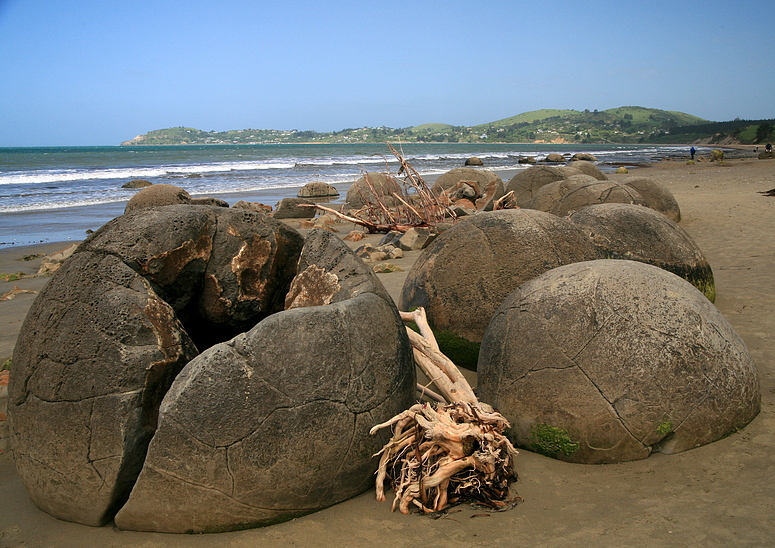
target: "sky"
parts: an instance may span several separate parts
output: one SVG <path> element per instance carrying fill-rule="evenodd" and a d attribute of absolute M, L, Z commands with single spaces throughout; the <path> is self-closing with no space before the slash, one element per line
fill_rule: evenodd
<path fill-rule="evenodd" d="M 771 50 L 775 10 L 765 2 L 677 1 L 622 2 L 589 0 L 584 2 L 460 1 L 218 0 L 0 0 L 0 147 L 113 145 L 155 129 L 183 126 L 204 130 L 263 129 L 334 131 L 352 127 L 405 127 L 436 122 L 469 127 L 544 108 L 605 110 L 625 105 L 685 112 L 713 121 L 775 118 L 775 54 Z"/>

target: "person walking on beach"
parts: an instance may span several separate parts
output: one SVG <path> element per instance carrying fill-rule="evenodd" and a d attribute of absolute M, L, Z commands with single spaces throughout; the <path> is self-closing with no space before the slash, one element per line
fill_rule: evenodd
<path fill-rule="evenodd" d="M 772 147 L 771 143 L 767 143 L 765 146 L 765 152 L 770 153 L 772 152 Z"/>
<path fill-rule="evenodd" d="M 694 160 L 695 155 L 696 151 L 695 147 L 692 146 L 690 150 L 691 160 Z"/>

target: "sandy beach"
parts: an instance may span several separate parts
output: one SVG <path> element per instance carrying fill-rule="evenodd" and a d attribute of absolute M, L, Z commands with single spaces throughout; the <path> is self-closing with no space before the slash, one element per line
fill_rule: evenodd
<path fill-rule="evenodd" d="M 519 480 L 512 488 L 525 501 L 510 512 L 488 514 L 461 505 L 441 519 L 390 512 L 390 502 L 376 502 L 373 489 L 328 509 L 282 524 L 247 531 L 193 536 L 118 531 L 112 524 L 96 528 L 60 521 L 39 510 L 30 500 L 16 472 L 11 450 L 0 454 L 0 548 L 21 547 L 242 547 L 319 546 L 324 548 L 365 546 L 416 547 L 569 546 L 770 546 L 775 536 L 775 292 L 771 286 L 775 269 L 775 199 L 759 193 L 775 188 L 775 160 L 731 159 L 723 165 L 707 162 L 666 161 L 630 171 L 629 175 L 609 174 L 614 181 L 634 175 L 650 177 L 671 189 L 681 208 L 681 226 L 692 236 L 712 266 L 716 283 L 716 305 L 747 344 L 758 368 L 762 394 L 762 411 L 745 429 L 715 443 L 674 455 L 655 454 L 644 460 L 614 465 L 585 465 L 565 463 L 522 450 L 517 463 Z M 0 304 L 0 364 L 10 358 L 25 315 L 36 294 L 23 292 Z M 29 275 L 36 272 L 40 259 L 23 260 L 23 256 L 60 251 L 71 242 L 0 250 L 0 273 L 23 272 Z M 419 252 L 408 252 L 404 258 L 392 262 L 405 270 L 378 275 L 396 301 L 406 275 Z M 49 278 L 25 277 L 17 281 L 0 282 L 0 296 L 15 287 L 38 292 Z M 336 227 L 344 237 L 353 225 L 341 224 Z M 370 235 L 366 241 L 376 243 L 382 236 Z"/>

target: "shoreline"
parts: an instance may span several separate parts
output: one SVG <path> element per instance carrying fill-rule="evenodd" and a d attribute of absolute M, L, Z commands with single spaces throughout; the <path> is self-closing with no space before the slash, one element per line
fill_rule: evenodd
<path fill-rule="evenodd" d="M 775 477 L 775 333 L 775 296 L 770 287 L 775 264 L 775 242 L 769 237 L 775 217 L 775 198 L 759 194 L 775 187 L 775 161 L 745 158 L 728 160 L 723 165 L 707 162 L 660 161 L 624 174 L 606 174 L 613 182 L 642 174 L 670 188 L 682 211 L 681 227 L 694 239 L 713 269 L 717 292 L 716 305 L 747 345 L 760 374 L 762 411 L 748 426 L 722 440 L 675 455 L 654 454 L 644 460 L 612 465 L 585 465 L 565 463 L 522 450 L 516 462 L 520 479 L 513 488 L 525 501 L 510 512 L 484 515 L 463 505 L 444 519 L 390 513 L 390 503 L 374 501 L 374 489 L 327 509 L 282 524 L 236 532 L 193 536 L 119 531 L 111 525 L 95 528 L 59 521 L 34 507 L 16 473 L 11 453 L 0 454 L 0 499 L 7 501 L 0 515 L 0 537 L 5 545 L 77 547 L 86 545 L 123 547 L 227 547 L 234 548 L 319 545 L 323 548 L 358 547 L 365 545 L 398 547 L 419 542 L 425 547 L 510 546 L 517 539 L 527 546 L 628 546 L 647 539 L 652 546 L 692 546 L 769 545 L 775 532 L 772 510 L 775 505 L 775 492 L 766 478 Z M 36 261 L 22 261 L 22 256 L 45 249 L 53 253 L 73 242 L 66 241 L 0 249 L 0 272 L 7 266 L 34 269 Z M 35 294 L 21 294 L 11 301 L 0 302 L 4 334 L 18 328 Z M 402 261 L 404 271 L 378 275 L 394 299 L 419 252 L 410 252 Z M 0 293 L 28 283 L 42 287 L 48 278 L 23 278 L 16 282 L 0 282 Z M 352 224 L 339 223 L 340 236 L 346 235 Z"/>

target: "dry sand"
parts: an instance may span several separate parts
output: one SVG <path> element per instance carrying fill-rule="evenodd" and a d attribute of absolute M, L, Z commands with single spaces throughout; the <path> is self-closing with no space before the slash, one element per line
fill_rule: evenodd
<path fill-rule="evenodd" d="M 763 405 L 760 415 L 743 430 L 717 442 L 676 455 L 655 454 L 645 460 L 613 465 L 584 465 L 564 463 L 522 450 L 518 461 L 519 481 L 513 487 L 525 502 L 509 512 L 484 515 L 465 506 L 437 521 L 426 516 L 391 514 L 389 502 L 376 503 L 373 489 L 355 498 L 322 511 L 283 524 L 248 531 L 196 536 L 122 532 L 110 525 L 96 528 L 62 522 L 38 510 L 30 501 L 16 473 L 10 452 L 0 456 L 0 547 L 163 547 L 246 547 L 315 546 L 325 547 L 388 546 L 392 547 L 517 546 L 775 546 L 775 298 L 772 283 L 775 270 L 775 199 L 757 193 L 775 188 L 775 160 L 731 160 L 726 167 L 704 162 L 689 166 L 675 160 L 632 171 L 629 175 L 649 176 L 671 188 L 684 214 L 681 225 L 691 234 L 713 267 L 718 295 L 716 304 L 745 341 L 759 368 Z M 24 314 L 35 295 L 22 294 L 10 301 L 0 302 L 0 360 L 9 356 Z M 416 252 L 397 262 L 406 271 L 379 275 L 396 299 Z M 0 273 L 34 268 L 33 264 L 20 261 L 21 249 L 0 251 Z M 28 279 L 0 285 L 0 295 L 15 286 L 38 290 L 46 280 Z M 49 246 L 48 253 L 67 245 Z M 610 175 L 615 181 L 628 175 Z"/>

